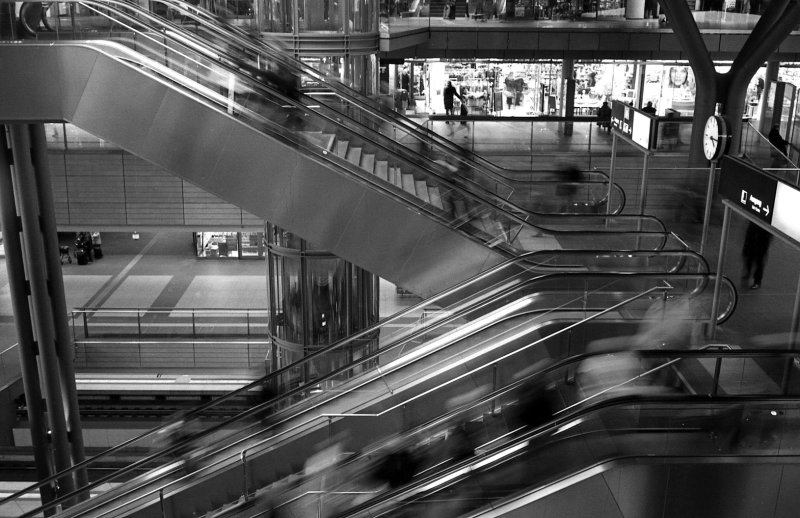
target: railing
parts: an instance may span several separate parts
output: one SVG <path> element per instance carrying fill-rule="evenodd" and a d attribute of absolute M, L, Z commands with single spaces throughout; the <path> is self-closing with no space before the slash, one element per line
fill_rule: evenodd
<path fill-rule="evenodd" d="M 77 308 L 70 313 L 76 355 L 75 364 L 77 369 L 130 368 L 160 368 L 249 369 L 255 367 L 263 368 L 269 357 L 269 311 L 265 309 L 152 308 L 146 309 L 111 308 Z"/>
<path fill-rule="evenodd" d="M 91 340 L 101 340 L 117 338 L 123 338 L 131 340 L 142 340 L 164 338 L 195 340 L 221 338 L 242 338 L 265 337 L 268 331 L 269 319 L 269 309 L 193 308 L 100 308 L 80 307 L 72 310 L 71 315 L 73 338 L 76 343 Z"/>
<path fill-rule="evenodd" d="M 463 26 L 478 27 L 476 22 L 495 21 L 512 22 L 550 21 L 591 23 L 596 20 L 611 20 L 624 23 L 627 18 L 626 8 L 627 2 L 615 0 L 571 0 L 555 2 L 535 1 L 524 5 L 506 0 L 484 1 L 453 2 L 455 9 L 454 15 L 447 17 L 445 11 L 447 1 L 435 2 L 428 0 L 405 0 L 397 2 L 390 0 L 382 0 L 381 5 L 380 18 L 382 32 L 400 31 L 407 28 Z M 724 28 L 724 18 L 705 17 L 702 22 L 698 22 L 703 28 L 714 29 Z M 759 19 L 760 15 L 742 11 L 742 20 L 753 27 Z M 727 12 L 724 7 L 720 11 Z M 644 17 L 643 12 L 638 18 Z"/>
<path fill-rule="evenodd" d="M 435 115 L 427 118 L 424 122 L 427 128 L 480 155 L 486 157 L 499 165 L 514 170 L 542 170 L 542 163 L 577 160 L 588 169 L 606 165 L 593 163 L 596 157 L 606 158 L 611 155 L 612 133 L 599 125 L 596 116 L 559 117 L 555 116 L 527 117 L 511 117 L 484 115 L 457 117 Z M 691 117 L 668 118 L 659 117 L 655 153 L 670 154 L 688 154 L 693 122 Z M 632 146 L 620 145 L 617 152 L 621 155 L 640 155 Z M 498 125 L 502 125 L 504 131 L 493 131 Z"/>
<path fill-rule="evenodd" d="M 616 278 L 607 274 L 596 276 L 597 283 L 587 284 L 585 276 L 576 276 L 571 282 L 565 276 L 549 276 L 551 287 L 541 286 L 544 293 L 567 289 L 576 290 L 572 294 L 564 293 L 555 297 L 557 304 L 536 304 L 538 297 L 530 295 L 518 300 L 512 293 L 526 293 L 536 282 L 527 287 L 524 282 L 518 286 L 513 277 L 504 279 L 498 287 L 487 289 L 477 299 L 481 315 L 470 315 L 460 303 L 444 313 L 435 325 L 443 329 L 437 332 L 435 327 L 420 328 L 418 332 L 410 334 L 405 330 L 403 338 L 392 345 L 393 350 L 383 349 L 358 361 L 366 370 L 354 365 L 342 367 L 335 366 L 328 374 L 297 386 L 291 383 L 283 396 L 272 400 L 241 415 L 237 426 L 230 422 L 214 426 L 211 422 L 205 425 L 208 443 L 218 445 L 227 444 L 229 448 L 222 457 L 239 459 L 243 448 L 250 450 L 249 440 L 254 430 L 247 423 L 262 419 L 267 413 L 283 408 L 288 402 L 301 401 L 327 394 L 339 398 L 343 391 L 355 390 L 354 396 L 373 398 L 385 393 L 397 393 L 422 387 L 427 377 L 423 363 L 415 377 L 394 379 L 393 373 L 465 339 L 488 326 L 501 323 L 508 319 L 519 322 L 518 337 L 523 340 L 527 333 L 535 332 L 539 322 L 549 322 L 565 311 L 571 320 L 579 315 L 591 321 L 613 310 L 627 308 L 626 313 L 641 314 L 654 304 L 648 297 L 666 289 L 675 295 L 692 293 L 708 289 L 708 276 L 686 275 L 671 276 L 623 275 Z M 449 370 L 469 366 L 476 374 L 492 364 L 459 354 L 457 349 L 452 361 L 443 363 Z M 163 450 L 95 483 L 102 484 L 158 461 L 171 450 Z M 363 370 L 379 381 L 367 391 L 344 384 L 354 372 Z M 504 362 L 519 366 L 519 356 L 548 338 L 529 341 L 524 347 L 514 346 Z M 135 440 L 111 449 L 110 453 L 120 453 L 133 444 L 151 444 L 157 429 Z M 660 278 L 669 278 L 669 286 L 652 287 L 627 298 L 623 295 L 641 283 L 652 286 Z M 274 373 L 281 385 L 295 377 L 297 366 Z M 507 346 L 505 340 L 488 340 L 489 348 L 481 353 L 486 354 Z M 709 318 L 704 305 L 705 310 L 692 312 L 690 320 Z M 465 320 L 470 323 L 451 330 L 446 329 L 450 322 Z M 560 333 L 570 333 L 580 328 L 580 322 L 566 326 Z M 314 354 L 302 362 L 316 362 L 322 354 Z M 382 367 L 376 371 L 372 365 L 380 355 Z M 576 349 L 569 347 L 560 353 L 568 356 L 575 353 Z M 236 392 L 242 393 L 262 384 L 258 382 Z M 276 442 L 284 439 L 287 431 L 273 437 Z M 499 331 L 505 332 L 513 328 L 501 324 Z M 449 384 L 443 384 L 442 388 L 453 389 Z M 311 420 L 327 419 L 317 415 Z M 343 344 L 335 344 L 331 348 L 341 348 Z M 667 302 L 659 297 L 658 304 Z M 164 489 L 159 487 L 152 496 Z"/>
<path fill-rule="evenodd" d="M 749 121 L 742 126 L 741 149 L 742 156 L 765 171 L 793 185 L 800 185 L 800 168 L 790 160 L 790 158 L 782 153 L 771 144 L 768 139 L 753 126 L 753 122 Z"/>
<path fill-rule="evenodd" d="M 508 470 L 494 481 L 506 486 L 496 493 L 491 490 L 491 474 L 483 487 L 490 497 L 463 500 L 473 507 L 492 503 L 495 510 L 514 493 L 519 497 L 540 489 L 550 492 L 569 486 L 569 477 L 575 475 L 575 483 L 591 476 L 584 471 L 604 461 L 629 457 L 653 458 L 660 463 L 666 457 L 730 458 L 734 454 L 780 462 L 782 454 L 791 458 L 797 446 L 793 431 L 796 427 L 797 388 L 787 392 L 776 390 L 765 373 L 795 359 L 798 354 L 784 351 L 707 350 L 703 351 L 643 351 L 641 360 L 631 359 L 619 384 L 594 392 L 583 383 L 583 376 L 571 377 L 584 364 L 604 361 L 602 354 L 570 359 L 536 373 L 536 387 L 562 383 L 568 379 L 590 391 L 587 398 L 567 402 L 570 409 L 556 413 L 555 419 L 534 427 L 515 430 L 509 424 L 507 435 L 498 436 L 496 428 L 486 424 L 488 408 L 508 408 L 508 388 L 463 406 L 460 414 L 451 413 L 447 423 L 430 423 L 413 431 L 382 453 L 398 447 L 431 453 L 424 444 L 444 427 L 471 422 L 484 423 L 481 432 L 492 434 L 475 448 L 475 456 L 465 461 L 447 462 L 418 474 L 412 483 L 397 491 L 375 491 L 357 474 L 375 466 L 365 454 L 325 473 L 334 483 L 320 486 L 318 479 L 288 492 L 279 511 L 289 511 L 324 499 L 327 506 L 349 509 L 335 517 L 390 516 L 389 509 L 408 511 L 418 505 L 435 508 L 436 503 L 427 499 L 436 494 L 441 502 L 450 498 L 440 491 L 446 488 L 459 497 L 458 482 L 480 477 L 493 467 L 515 458 L 515 462 L 547 462 L 546 448 L 556 449 L 566 441 L 577 440 L 585 447 L 570 450 L 574 455 L 555 456 L 546 469 Z M 692 374 L 707 373 L 707 384 L 666 387 L 664 380 L 678 380 L 676 372 L 694 381 L 701 378 Z M 650 435 L 647 441 L 622 440 L 625 434 Z M 314 482 L 325 490 L 312 492 L 306 489 Z M 356 504 L 352 501 L 358 492 L 360 501 L 373 497 L 366 503 Z M 755 370 L 765 375 L 757 382 Z M 734 390 L 723 391 L 721 384 Z M 680 438 L 691 436 L 689 442 Z"/>

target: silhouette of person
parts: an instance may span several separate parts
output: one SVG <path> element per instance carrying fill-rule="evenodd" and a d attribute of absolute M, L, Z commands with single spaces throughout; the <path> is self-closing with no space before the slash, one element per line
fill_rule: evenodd
<path fill-rule="evenodd" d="M 753 282 L 750 286 L 750 289 L 759 289 L 762 281 L 766 259 L 768 249 L 772 238 L 771 233 L 752 222 L 749 222 L 746 232 L 742 252 L 744 263 L 744 268 L 742 276 L 743 283 L 747 284 L 752 276 Z"/>
<path fill-rule="evenodd" d="M 786 155 L 787 151 L 787 146 L 788 142 L 781 135 L 780 130 L 778 124 L 774 124 L 771 129 L 768 135 L 768 140 L 778 151 L 784 155 Z"/>
<path fill-rule="evenodd" d="M 598 119 L 597 124 L 598 128 L 607 129 L 605 130 L 610 131 L 611 127 L 611 119 L 612 111 L 608 104 L 608 102 L 604 101 L 599 109 L 598 107 L 597 116 Z"/>
<path fill-rule="evenodd" d="M 463 97 L 458 93 L 457 89 L 453 86 L 451 81 L 448 81 L 446 86 L 443 92 L 444 103 L 445 107 L 445 111 L 447 115 L 454 115 L 454 98 L 457 97 L 463 102 Z M 447 121 L 448 125 L 451 121 Z"/>

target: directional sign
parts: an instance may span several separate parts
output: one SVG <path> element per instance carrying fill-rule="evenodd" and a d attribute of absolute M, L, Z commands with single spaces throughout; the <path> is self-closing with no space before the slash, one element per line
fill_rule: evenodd
<path fill-rule="evenodd" d="M 800 242 L 800 190 L 789 185 L 779 182 L 777 188 L 775 204 L 775 209 L 773 213 L 772 225 L 777 229 L 796 240 Z"/>
<path fill-rule="evenodd" d="M 622 102 L 618 101 L 612 100 L 612 109 L 611 122 L 612 128 L 616 129 L 625 136 L 628 137 L 636 144 L 647 150 L 655 149 L 656 128 L 655 118 Z"/>
<path fill-rule="evenodd" d="M 723 198 L 745 210 L 751 215 L 768 223 L 772 223 L 775 208 L 776 194 L 778 186 L 778 180 L 765 174 L 756 166 L 737 158 L 724 156 L 722 162 L 722 172 L 720 176 L 719 193 Z"/>

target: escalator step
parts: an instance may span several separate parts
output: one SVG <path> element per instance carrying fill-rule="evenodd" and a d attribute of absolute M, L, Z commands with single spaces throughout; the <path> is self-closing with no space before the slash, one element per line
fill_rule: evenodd
<path fill-rule="evenodd" d="M 431 199 L 429 195 L 427 183 L 423 180 L 416 180 L 415 183 L 415 189 L 418 197 L 427 203 L 431 203 Z"/>
<path fill-rule="evenodd" d="M 381 179 L 388 182 L 389 181 L 388 176 L 388 162 L 380 160 L 376 162 L 375 167 L 375 174 Z"/>
<path fill-rule="evenodd" d="M 362 168 L 370 172 L 374 173 L 375 169 L 375 155 L 371 154 L 364 154 L 362 157 Z"/>
<path fill-rule="evenodd" d="M 456 200 L 453 202 L 455 215 L 458 218 L 467 218 L 467 212 L 465 204 L 463 200 Z"/>
<path fill-rule="evenodd" d="M 439 209 L 444 210 L 444 206 L 439 190 L 438 186 L 428 186 L 428 192 L 431 205 L 432 204 Z"/>
<path fill-rule="evenodd" d="M 347 160 L 351 163 L 357 166 L 361 165 L 362 148 L 354 147 L 348 150 L 347 155 Z"/>
<path fill-rule="evenodd" d="M 392 180 L 394 185 L 403 190 L 403 179 L 401 171 L 399 167 L 393 167 Z"/>
<path fill-rule="evenodd" d="M 347 151 L 349 146 L 349 141 L 345 140 L 337 140 L 336 147 L 336 154 L 344 159 L 347 155 Z"/>
<path fill-rule="evenodd" d="M 401 184 L 402 189 L 407 192 L 416 196 L 415 180 L 412 174 L 400 174 Z"/>

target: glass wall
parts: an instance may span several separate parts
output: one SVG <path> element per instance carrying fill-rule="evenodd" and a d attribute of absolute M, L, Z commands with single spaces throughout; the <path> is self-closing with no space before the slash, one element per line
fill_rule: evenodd
<path fill-rule="evenodd" d="M 289 2 L 285 0 L 258 0 L 260 29 L 265 32 L 293 33 L 314 32 L 325 32 L 346 34 L 378 32 L 377 2 L 365 0 L 293 0 Z M 228 2 L 247 2 L 250 0 L 228 0 Z"/>
<path fill-rule="evenodd" d="M 377 322 L 379 314 L 378 279 L 373 275 L 301 239 L 291 232 L 268 224 L 268 261 L 270 272 L 271 337 L 273 342 L 273 368 L 280 368 Z M 355 348 L 317 361 L 304 375 L 314 380 L 316 370 L 328 372 L 334 367 L 348 363 L 352 358 L 362 356 L 377 347 L 377 338 L 361 341 Z"/>

